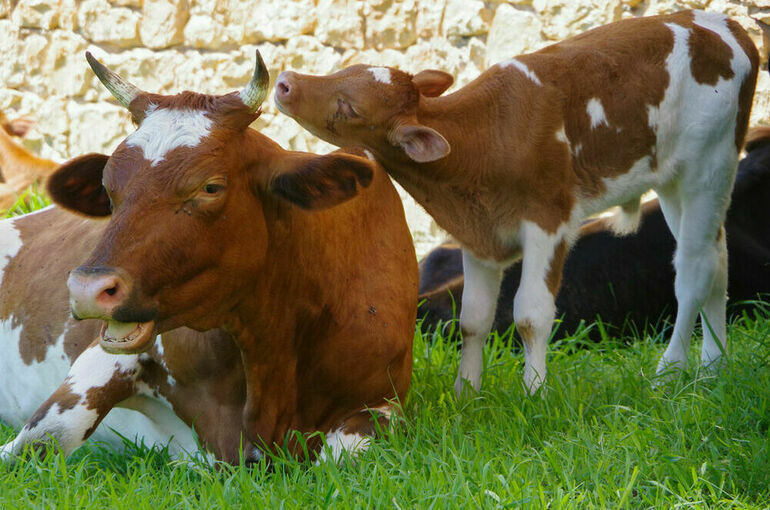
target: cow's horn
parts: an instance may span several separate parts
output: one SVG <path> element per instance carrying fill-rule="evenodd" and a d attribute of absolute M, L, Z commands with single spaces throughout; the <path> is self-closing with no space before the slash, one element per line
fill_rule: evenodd
<path fill-rule="evenodd" d="M 257 63 L 252 77 L 249 83 L 240 93 L 240 97 L 244 104 L 247 105 L 252 112 L 256 112 L 268 95 L 269 73 L 260 54 L 259 49 L 256 52 Z"/>
<path fill-rule="evenodd" d="M 109 69 L 92 56 L 91 52 L 86 52 L 86 58 L 91 68 L 99 79 L 123 107 L 128 108 L 130 104 L 142 91 Z"/>

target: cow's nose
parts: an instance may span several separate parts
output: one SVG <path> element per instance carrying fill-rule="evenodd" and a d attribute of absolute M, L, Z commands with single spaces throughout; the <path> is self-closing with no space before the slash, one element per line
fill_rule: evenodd
<path fill-rule="evenodd" d="M 79 319 L 95 318 L 107 320 L 111 318 L 114 310 L 126 301 L 131 291 L 129 280 L 113 269 L 102 267 L 85 267 L 81 266 L 71 272 L 67 283 L 70 293 L 70 304 L 73 315 Z"/>
<path fill-rule="evenodd" d="M 284 71 L 278 76 L 275 87 L 276 91 L 276 97 L 281 101 L 285 101 L 291 97 L 293 90 L 293 77 L 294 73 L 290 71 Z"/>

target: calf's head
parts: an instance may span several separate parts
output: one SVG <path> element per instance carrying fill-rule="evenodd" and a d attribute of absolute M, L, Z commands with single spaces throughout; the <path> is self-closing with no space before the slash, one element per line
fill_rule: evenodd
<path fill-rule="evenodd" d="M 99 78 L 131 115 L 139 128 L 119 145 L 112 155 L 88 154 L 64 164 L 49 180 L 49 193 L 60 206 L 91 216 L 110 216 L 109 225 L 87 262 L 71 272 L 68 283 L 73 317 L 103 319 L 101 345 L 110 352 L 131 353 L 148 349 L 157 333 L 185 325 L 200 330 L 223 325 L 222 320 L 255 288 L 269 245 L 265 207 L 328 208 L 355 196 L 360 185 L 367 186 L 372 177 L 372 162 L 346 154 L 316 155 L 287 151 L 247 126 L 256 119 L 268 89 L 268 73 L 258 53 L 254 77 L 243 91 L 220 96 L 184 92 L 171 97 L 142 92 L 87 54 L 88 61 Z"/>
<path fill-rule="evenodd" d="M 416 162 L 436 161 L 450 153 L 450 145 L 441 134 L 419 122 L 418 115 L 421 98 L 440 96 L 453 82 L 452 76 L 442 71 L 428 70 L 412 75 L 392 68 L 355 65 L 328 76 L 312 76 L 289 71 L 281 72 L 276 83 L 275 101 L 279 110 L 290 116 L 315 135 L 338 146 L 362 146 L 372 149 L 380 156 L 385 152 L 400 151 L 406 157 Z"/>

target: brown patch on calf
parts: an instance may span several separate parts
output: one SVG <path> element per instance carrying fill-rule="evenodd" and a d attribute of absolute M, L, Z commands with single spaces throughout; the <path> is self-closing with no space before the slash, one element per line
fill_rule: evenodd
<path fill-rule="evenodd" d="M 726 42 L 716 33 L 701 26 L 694 24 L 690 27 L 689 52 L 691 68 L 691 73 L 696 82 L 700 84 L 716 85 L 720 77 L 726 80 L 733 79 L 734 74 L 731 68 L 732 50 Z"/>
<path fill-rule="evenodd" d="M 45 418 L 54 404 L 58 404 L 58 410 L 59 414 L 75 407 L 81 399 L 81 395 L 72 392 L 72 384 L 67 380 L 40 406 L 28 421 L 27 427 L 31 429 L 35 428 L 41 420 Z"/>
<path fill-rule="evenodd" d="M 555 299 L 558 293 L 561 281 L 564 263 L 568 252 L 567 244 L 563 239 L 554 250 L 547 275 L 546 276 L 546 284 L 550 292 Z"/>
<path fill-rule="evenodd" d="M 759 66 L 759 55 L 755 46 L 750 38 L 739 24 L 733 20 L 727 20 L 728 27 L 739 44 L 750 60 L 752 67 L 751 73 L 746 77 L 741 85 L 738 101 L 739 105 L 736 121 L 735 134 L 735 145 L 738 152 L 741 150 L 748 127 Z"/>
<path fill-rule="evenodd" d="M 25 364 L 44 361 L 48 350 L 66 330 L 63 348 L 71 363 L 97 335 L 99 324 L 95 321 L 73 323 L 70 319 L 69 303 L 66 281 L 69 273 L 92 248 L 101 234 L 104 223 L 81 218 L 56 208 L 14 219 L 14 225 L 19 232 L 23 244 L 18 253 L 8 261 L 2 276 L 2 287 L 0 291 L 0 320 L 9 321 L 12 328 L 21 327 L 19 347 L 19 355 Z M 46 289 L 46 293 L 35 293 L 37 289 Z"/>

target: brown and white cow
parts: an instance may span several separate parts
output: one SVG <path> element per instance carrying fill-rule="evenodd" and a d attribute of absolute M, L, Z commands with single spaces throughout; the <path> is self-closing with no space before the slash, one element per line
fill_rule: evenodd
<path fill-rule="evenodd" d="M 545 355 L 564 260 L 583 218 L 618 204 L 626 213 L 619 231 L 633 230 L 638 222 L 640 196 L 651 188 L 657 191 L 669 226 L 678 242 L 675 260 L 678 314 L 671 342 L 659 365 L 659 373 L 672 366 L 683 367 L 696 315 L 702 306 L 705 330 L 701 362 L 705 367 L 716 363 L 725 348 L 726 250 L 722 226 L 741 146 L 747 127 L 758 68 L 758 51 L 739 24 L 718 13 L 687 11 L 670 15 L 623 20 L 491 67 L 470 84 L 447 96 L 440 96 L 453 82 L 451 75 L 430 69 L 413 75 L 391 68 L 357 65 L 323 78 L 284 71 L 276 82 L 276 102 L 279 109 L 321 138 L 338 145 L 356 145 L 368 148 L 387 170 L 463 247 L 465 283 L 460 321 L 464 342 L 456 389 L 460 393 L 467 383 L 479 389 L 482 369 L 482 347 L 492 322 L 503 270 L 522 256 L 522 279 L 514 301 L 514 317 L 525 344 L 524 384 L 532 391 L 540 386 L 546 374 Z"/>
<path fill-rule="evenodd" d="M 70 316 L 67 282 L 69 272 L 91 252 L 105 229 L 107 221 L 87 219 L 53 206 L 34 213 L 0 221 L 0 366 L 0 421 L 21 430 L 16 438 L 0 448 L 0 460 L 12 460 L 27 444 L 38 445 L 54 439 L 63 453 L 68 454 L 90 437 L 117 447 L 122 447 L 122 440 L 112 430 L 129 439 L 141 441 L 148 446 L 166 447 L 173 458 L 195 456 L 199 451 L 190 426 L 194 425 L 202 442 L 218 459 L 238 461 L 244 393 L 244 376 L 239 352 L 229 336 L 220 330 L 200 334 L 183 328 L 164 334 L 152 349 L 141 355 L 118 355 L 105 353 L 96 340 L 100 324 L 95 321 L 74 321 Z M 254 452 L 247 448 L 246 457 L 253 458 Z"/>
<path fill-rule="evenodd" d="M 249 445 L 247 459 L 286 443 L 300 458 L 304 454 L 296 430 L 307 439 L 308 450 L 314 457 L 322 448 L 319 432 L 324 433 L 333 455 L 365 446 L 378 427 L 387 423 L 394 399 L 404 398 L 410 382 L 418 279 L 416 259 L 400 200 L 384 170 L 360 152 L 338 152 L 323 156 L 282 150 L 274 141 L 249 128 L 267 91 L 267 72 L 260 58 L 253 80 L 243 92 L 217 96 L 185 92 L 172 97 L 143 93 L 88 56 L 96 73 L 140 125 L 109 157 L 92 153 L 65 164 L 50 180 L 49 189 L 57 203 L 92 216 L 110 216 L 109 222 L 67 218 L 84 246 L 66 254 L 69 267 L 88 259 L 68 276 L 72 315 L 103 320 L 77 322 L 100 340 L 77 357 L 64 384 L 22 430 L 20 444 L 43 424 L 62 442 L 58 427 L 111 405 L 93 399 L 89 387 L 114 389 L 129 406 L 170 406 L 222 460 L 237 460 L 239 442 Z M 78 351 L 67 352 L 68 329 L 63 340 L 52 340 L 65 365 Z M 131 422 L 118 429 L 131 437 L 144 431 Z M 204 334 L 177 328 L 184 326 L 202 330 L 221 328 Z M 26 271 L 37 270 L 37 264 L 27 262 Z M 62 298 L 57 308 L 63 313 L 67 302 Z M 81 442 L 85 429 L 74 428 Z M 185 394 L 173 393 L 184 384 Z"/>
<path fill-rule="evenodd" d="M 34 123 L 30 119 L 22 118 L 10 120 L 0 111 L 0 164 L 0 211 L 9 208 L 28 187 L 35 183 L 43 184 L 46 178 L 57 169 L 59 165 L 51 160 L 39 157 L 14 141 L 12 136 L 23 137 Z"/>

